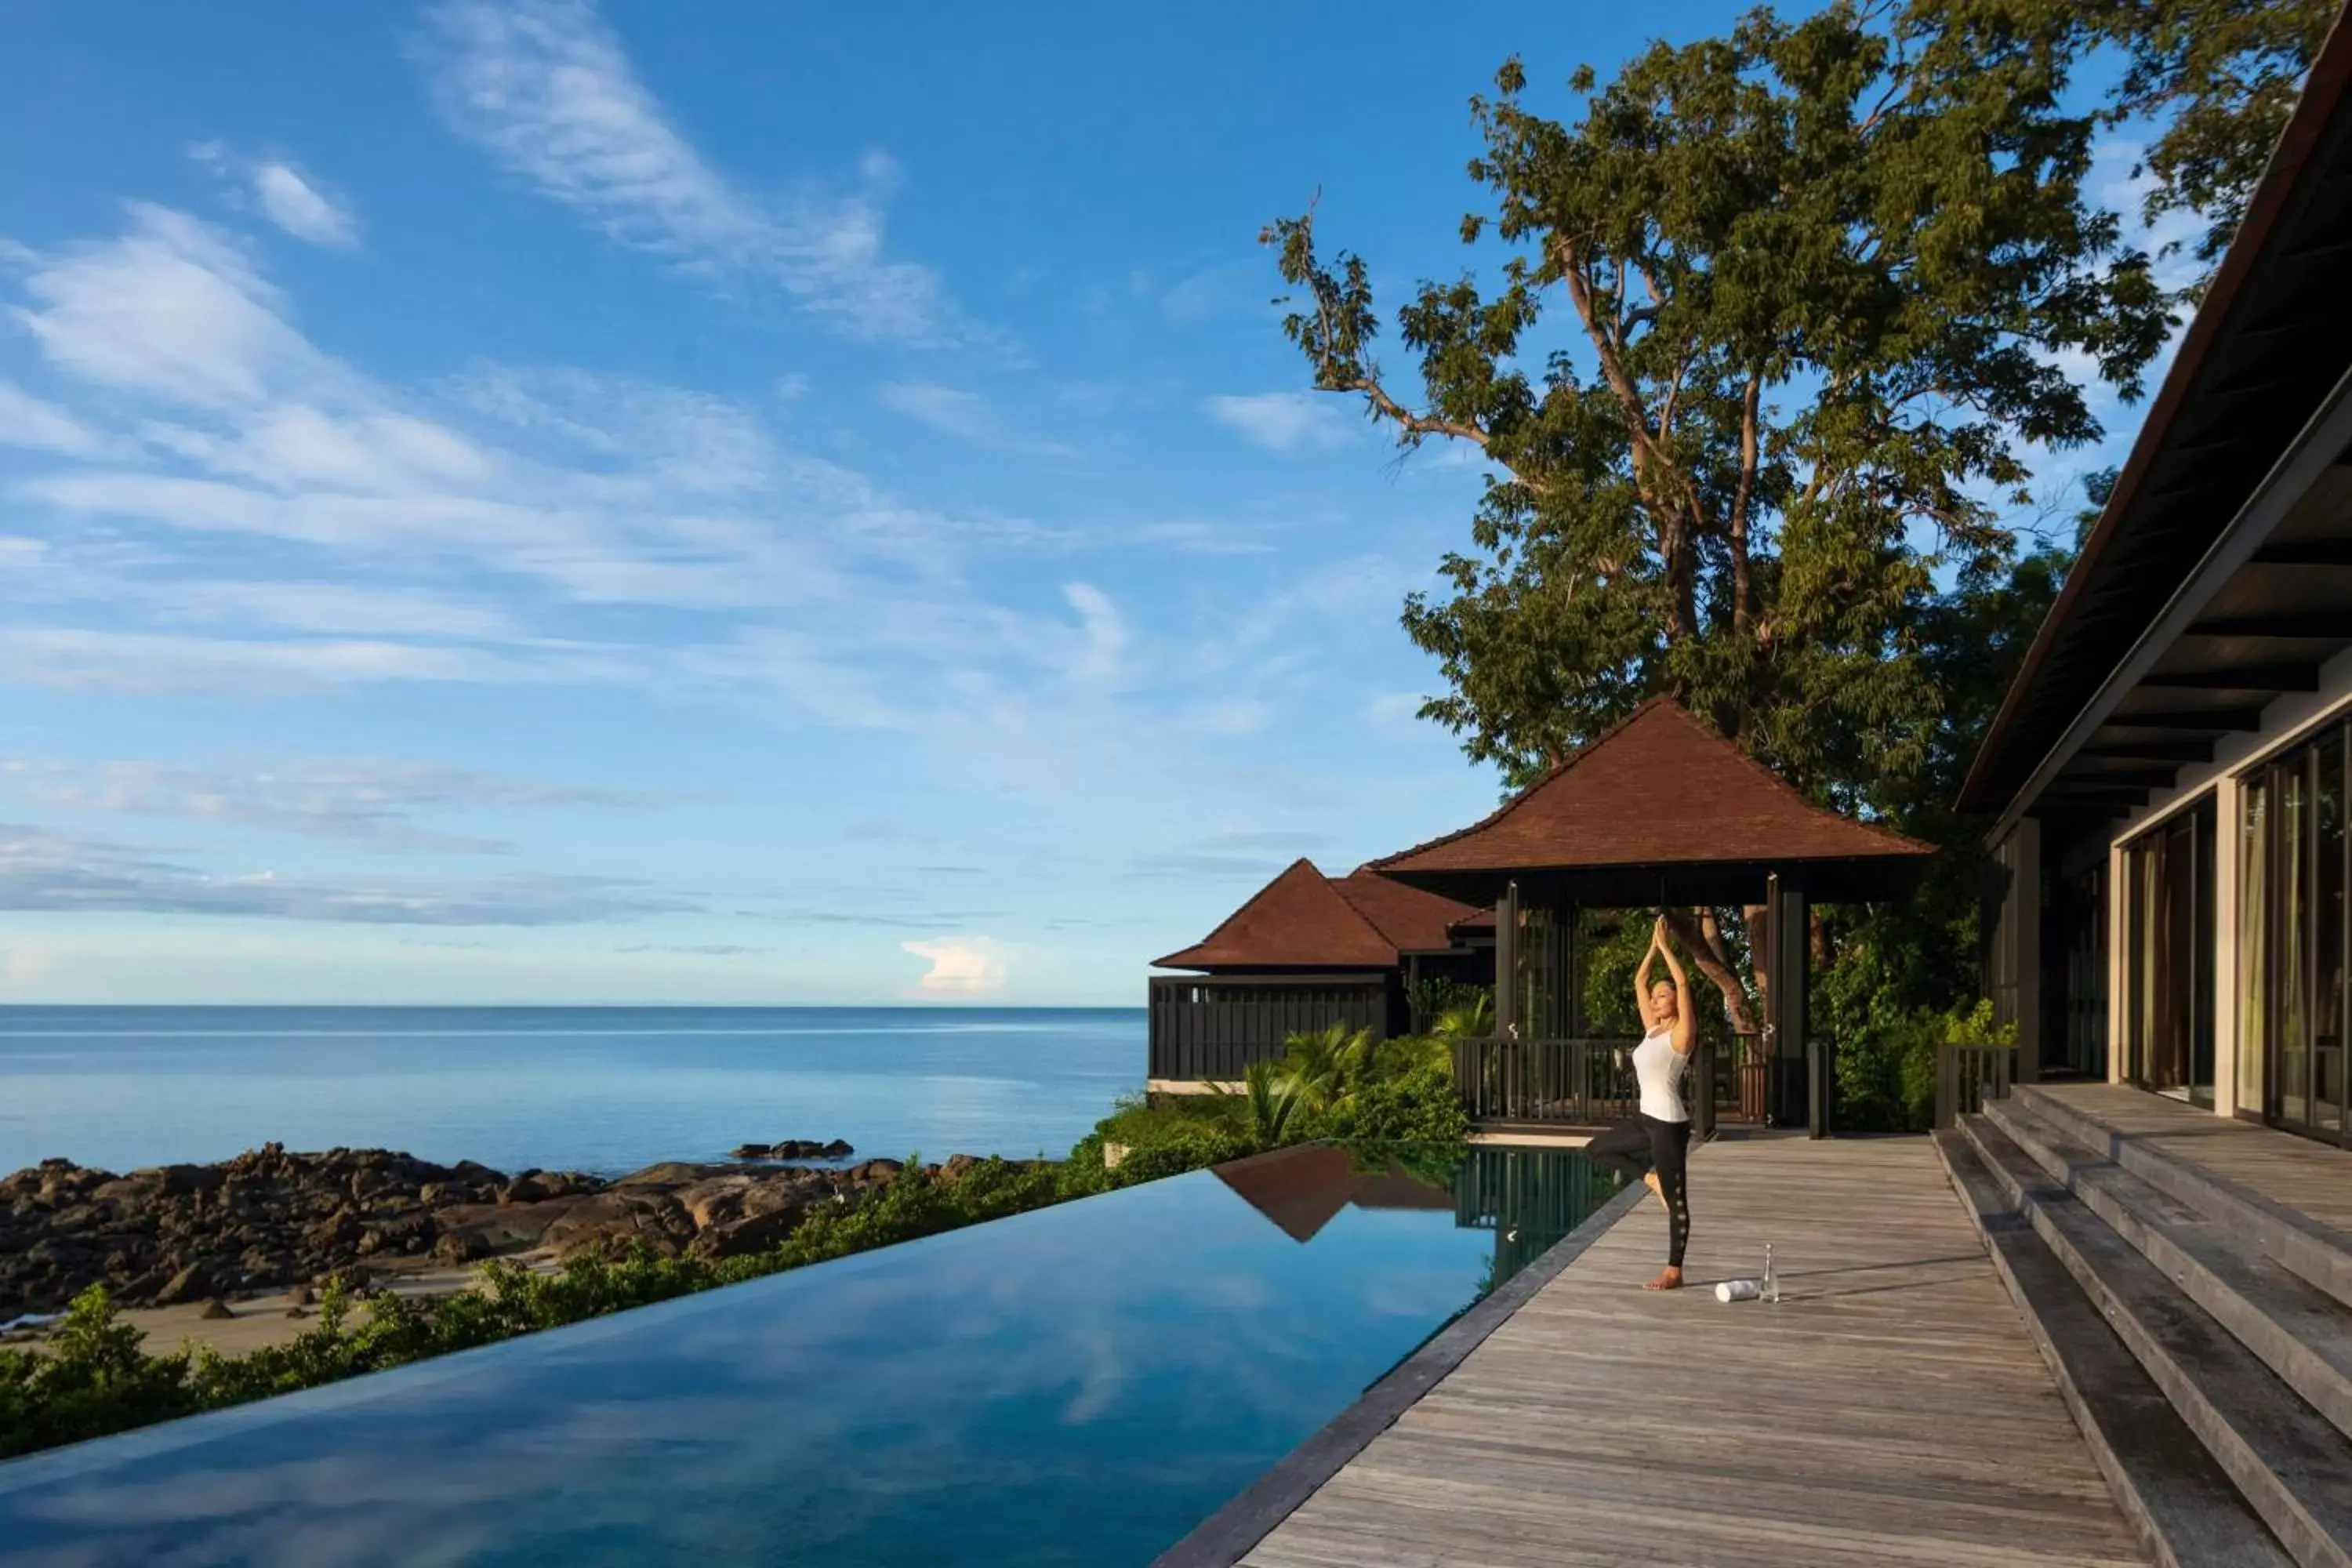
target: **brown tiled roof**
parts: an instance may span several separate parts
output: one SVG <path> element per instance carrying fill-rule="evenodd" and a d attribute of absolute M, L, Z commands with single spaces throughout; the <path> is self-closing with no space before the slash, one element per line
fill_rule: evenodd
<path fill-rule="evenodd" d="M 1211 969 L 1222 967 L 1385 968 L 1399 963 L 1398 948 L 1309 861 L 1302 858 L 1286 869 L 1198 944 L 1154 961 L 1155 968 Z"/>
<path fill-rule="evenodd" d="M 1360 1172 L 1348 1152 L 1331 1145 L 1313 1143 L 1269 1152 L 1213 1167 L 1217 1179 L 1295 1240 L 1307 1243 L 1349 1203 L 1365 1209 L 1453 1211 L 1456 1201 L 1448 1188 L 1425 1184 L 1393 1168 L 1385 1173 Z"/>
<path fill-rule="evenodd" d="M 1855 821 L 1816 805 L 1671 699 L 1654 698 L 1478 824 L 1372 863 L 1372 869 L 1394 874 L 1689 865 L 1726 862 L 1779 863 L 1931 855 L 1934 848 L 1885 828 Z"/>
<path fill-rule="evenodd" d="M 1361 867 L 1344 879 L 1334 879 L 1330 884 L 1399 953 L 1444 952 L 1453 944 L 1448 927 L 1461 922 L 1485 920 L 1491 923 L 1491 911 L 1403 884 Z"/>
<path fill-rule="evenodd" d="M 1327 1144 L 1297 1146 L 1213 1168 L 1218 1179 L 1291 1237 L 1303 1243 L 1310 1239 L 1352 1198 L 1358 1181 L 1350 1156 L 1344 1150 Z"/>

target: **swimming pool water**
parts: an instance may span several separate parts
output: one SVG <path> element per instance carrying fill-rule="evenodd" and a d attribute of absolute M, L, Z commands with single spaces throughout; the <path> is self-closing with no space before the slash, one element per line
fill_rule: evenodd
<path fill-rule="evenodd" d="M 1343 1408 L 1439 1327 L 1606 1200 L 1615 1181 L 1572 1152 L 1477 1149 L 1463 1163 L 1387 1164 L 1309 1147 L 1194 1173 L 272 1401 L 0 1465 L 0 1564 L 1144 1564 Z"/>

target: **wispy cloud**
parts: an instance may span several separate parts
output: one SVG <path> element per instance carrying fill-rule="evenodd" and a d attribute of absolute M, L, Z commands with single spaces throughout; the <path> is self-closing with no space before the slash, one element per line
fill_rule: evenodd
<path fill-rule="evenodd" d="M 1203 405 L 1209 417 L 1250 443 L 1276 453 L 1339 448 L 1356 438 L 1340 408 L 1328 395 L 1301 390 L 1246 395 L 1213 395 Z"/>
<path fill-rule="evenodd" d="M 141 760 L 115 760 L 87 763 L 21 757 L 0 759 L 0 785 L 27 804 L 53 812 L 104 813 L 231 825 L 340 840 L 383 851 L 504 853 L 514 847 L 501 839 L 430 828 L 418 819 L 426 814 L 583 807 L 646 807 L 659 797 L 635 793 L 509 778 L 444 764 L 394 758 L 299 759 L 270 767 L 234 770 Z"/>
<path fill-rule="evenodd" d="M 674 127 L 593 7 L 583 0 L 460 0 L 433 12 L 428 54 L 438 100 L 450 124 L 550 197 L 573 209 L 615 240 L 658 254 L 717 279 L 762 278 L 849 335 L 929 344 L 968 334 L 932 269 L 885 255 L 883 205 L 898 182 L 897 167 L 882 153 L 868 155 L 849 195 L 809 192 L 782 205 L 761 203 L 735 189 Z"/>
<path fill-rule="evenodd" d="M 556 682 L 632 684 L 641 676 L 633 662 L 613 654 L 551 652 L 509 654 L 488 649 L 362 639 L 264 640 L 60 626 L 0 628 L 0 666 L 12 679 L 70 690 L 122 695 L 282 696 L 357 682 L 394 682 L 532 685 Z"/>
<path fill-rule="evenodd" d="M 694 902 L 637 883 L 590 877 L 522 873 L 481 879 L 347 878 L 258 870 L 227 875 L 205 872 L 144 847 L 26 826 L 0 824 L 0 910 L 59 913 L 127 912 L 237 916 L 341 923 L 526 927 L 588 923 L 694 910 Z"/>
<path fill-rule="evenodd" d="M 284 160 L 243 158 L 217 142 L 199 143 L 190 148 L 190 155 L 224 180 L 240 203 L 249 204 L 283 232 L 312 245 L 339 248 L 355 247 L 359 241 L 358 222 L 350 204 L 327 193 L 317 182 Z"/>
<path fill-rule="evenodd" d="M 0 445 L 80 457 L 96 456 L 101 445 L 100 437 L 64 411 L 38 399 L 10 382 L 0 380 Z"/>
<path fill-rule="evenodd" d="M 1391 616 L 1401 579 L 1391 568 L 1340 562 L 1271 589 L 1226 569 L 1210 599 L 1165 616 L 1121 565 L 1046 579 L 1003 564 L 1037 551 L 1239 552 L 1258 548 L 1270 529 L 1247 522 L 1086 522 L 1050 541 L 1013 521 L 913 504 L 837 458 L 798 449 L 763 390 L 752 402 L 572 369 L 476 364 L 407 386 L 388 384 L 345 363 L 297 326 L 292 305 L 235 237 L 184 214 L 138 205 L 114 237 L 10 255 L 18 321 L 47 376 L 23 384 L 89 440 L 5 479 L 9 533 L 0 540 L 18 613 L 0 620 L 0 680 L 89 692 L 279 698 L 361 684 L 589 686 L 722 708 L 752 724 L 885 732 L 936 765 L 956 791 L 1047 805 L 1065 821 L 1200 823 L 1237 799 L 1292 801 L 1304 786 L 1229 742 L 1273 722 L 1308 629 Z"/>
<path fill-rule="evenodd" d="M 930 383 L 893 381 L 877 388 L 877 400 L 895 412 L 971 446 L 996 451 L 1062 458 L 1076 456 L 1076 448 L 1066 442 L 1032 432 L 1004 416 L 993 402 L 980 394 Z"/>
<path fill-rule="evenodd" d="M 157 397 L 206 411 L 248 406 L 264 399 L 271 385 L 320 386 L 336 379 L 335 369 L 290 325 L 282 296 L 254 269 L 243 250 L 218 231 L 184 214 L 134 202 L 128 231 L 115 239 L 79 246 L 58 254 L 31 256 L 25 288 L 35 306 L 12 314 L 52 364 L 79 379 L 124 394 Z"/>

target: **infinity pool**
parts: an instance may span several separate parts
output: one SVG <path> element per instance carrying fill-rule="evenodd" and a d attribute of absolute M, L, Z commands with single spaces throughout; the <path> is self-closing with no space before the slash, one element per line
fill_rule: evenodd
<path fill-rule="evenodd" d="M 268 1402 L 0 1465 L 0 1564 L 556 1564 L 1143 1565 L 1334 1415 L 1438 1328 L 1605 1201 L 1615 1181 L 1572 1152 L 1480 1149 L 1461 1164 L 1373 1166 L 1330 1148 L 1265 1156 Z"/>

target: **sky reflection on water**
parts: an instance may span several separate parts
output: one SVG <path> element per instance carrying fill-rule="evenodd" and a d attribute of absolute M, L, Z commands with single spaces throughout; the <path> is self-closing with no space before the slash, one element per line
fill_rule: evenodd
<path fill-rule="evenodd" d="M 1609 1191 L 1576 1153 L 1477 1152 L 1478 1170 L 1363 1180 L 1338 1151 L 1305 1149 L 1230 1173 L 1201 1173 L 332 1387 L 0 1466 L 0 1564 L 405 1564 L 929 1563 L 1143 1564 L 1340 1409 L 1480 1292 L 1496 1266 L 1497 1240 L 1475 1200 L 1507 1193 L 1506 1268 L 1530 1256 Z"/>

